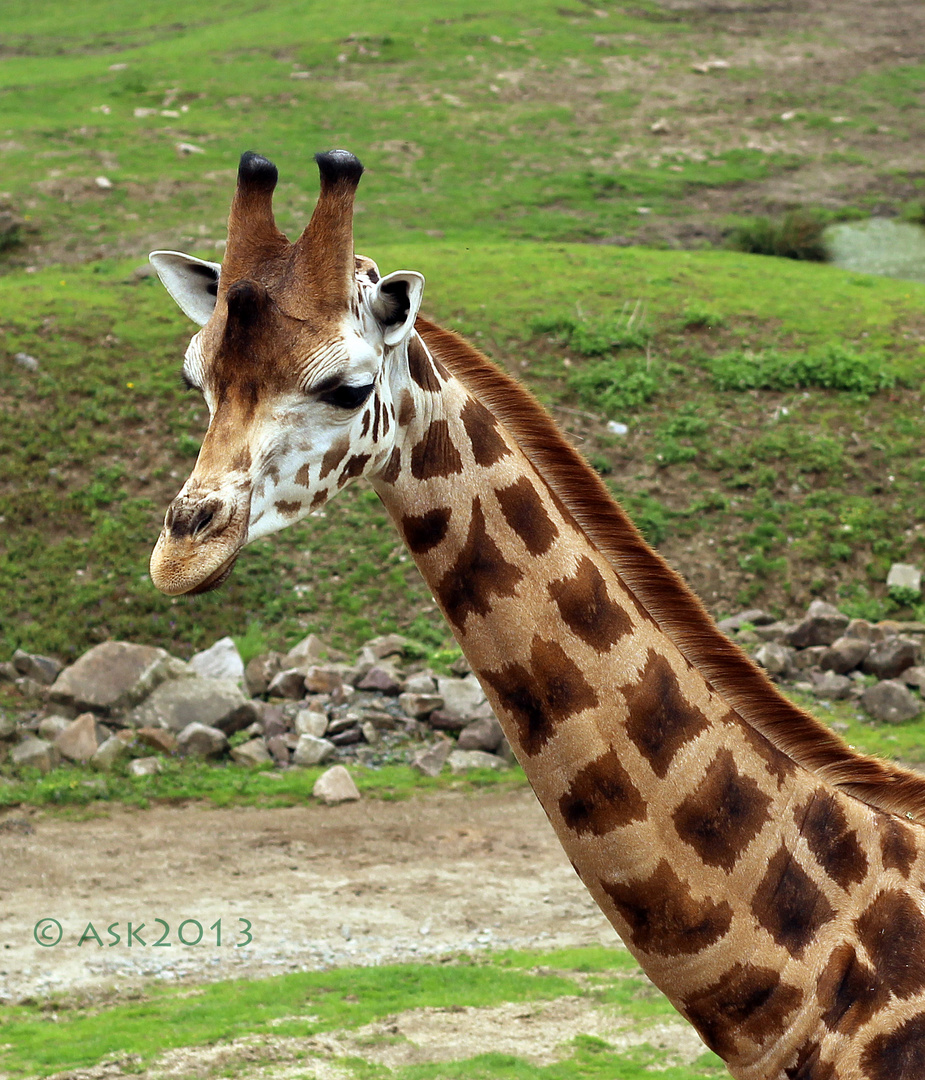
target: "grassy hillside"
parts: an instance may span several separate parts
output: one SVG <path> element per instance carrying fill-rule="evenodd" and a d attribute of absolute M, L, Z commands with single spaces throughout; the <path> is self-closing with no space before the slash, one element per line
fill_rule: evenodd
<path fill-rule="evenodd" d="M 322 515 L 253 546 L 220 593 L 179 602 L 156 595 L 146 576 L 147 557 L 165 508 L 192 465 L 205 422 L 203 404 L 181 389 L 176 372 L 190 327 L 155 281 L 136 273 L 150 247 L 167 245 L 218 258 L 238 154 L 250 147 L 274 157 L 282 171 L 276 206 L 282 228 L 300 231 L 318 190 L 313 151 L 337 144 L 353 149 L 367 165 L 357 216 L 357 246 L 387 269 L 410 266 L 428 275 L 427 313 L 463 332 L 534 387 L 642 524 L 719 614 L 752 601 L 785 611 L 822 594 L 863 615 L 890 611 L 883 584 L 890 561 L 922 561 L 925 286 L 719 250 L 736 220 L 802 205 L 831 218 L 876 210 L 915 216 L 923 177 L 909 163 L 918 136 L 921 59 L 909 54 L 914 29 L 886 10 L 866 19 L 863 49 L 849 14 L 838 26 L 739 4 L 734 14 L 654 2 L 578 4 L 364 4 L 362 12 L 316 4 L 220 0 L 200 17 L 175 0 L 119 5 L 38 0 L 4 8 L 0 100 L 1 197 L 21 219 L 18 241 L 0 254 L 0 657 L 18 646 L 69 656 L 106 637 L 131 637 L 186 652 L 226 633 L 277 644 L 313 629 L 348 647 L 376 632 L 399 629 L 436 648 L 448 635 L 371 491 L 348 490 Z M 14 358 L 22 352 L 39 361 L 35 372 Z M 868 48 L 896 40 L 906 53 Z M 607 428 L 613 419 L 629 426 L 625 437 Z"/>

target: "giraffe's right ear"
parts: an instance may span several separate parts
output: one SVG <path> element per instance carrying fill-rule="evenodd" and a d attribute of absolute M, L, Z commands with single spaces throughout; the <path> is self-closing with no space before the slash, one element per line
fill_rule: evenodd
<path fill-rule="evenodd" d="M 149 259 L 162 283 L 184 313 L 201 327 L 210 319 L 215 306 L 221 268 L 220 264 L 205 261 L 183 253 L 159 250 L 151 253 Z"/>

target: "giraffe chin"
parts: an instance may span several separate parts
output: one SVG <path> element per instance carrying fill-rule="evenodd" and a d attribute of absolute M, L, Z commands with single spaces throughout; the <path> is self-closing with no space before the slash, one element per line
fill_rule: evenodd
<path fill-rule="evenodd" d="M 185 591 L 183 595 L 197 595 L 212 591 L 220 587 L 231 574 L 238 556 L 237 551 L 223 564 L 196 586 Z"/>

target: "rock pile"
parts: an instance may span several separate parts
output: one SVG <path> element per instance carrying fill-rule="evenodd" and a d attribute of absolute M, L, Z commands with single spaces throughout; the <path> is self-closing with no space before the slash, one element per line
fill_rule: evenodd
<path fill-rule="evenodd" d="M 304 767 L 347 761 L 377 764 L 406 760 L 424 774 L 436 775 L 446 766 L 456 773 L 477 767 L 506 768 L 513 760 L 510 748 L 477 680 L 460 660 L 454 676 L 441 675 L 406 661 L 412 643 L 396 634 L 367 641 L 352 662 L 311 634 L 287 653 L 264 653 L 244 665 L 232 640 L 227 637 L 185 663 L 160 648 L 110 640 L 94 647 L 65 669 L 53 659 L 19 651 L 0 667 L 0 679 L 14 682 L 26 696 L 43 701 L 43 707 L 15 718 L 0 716 L 0 760 L 46 772 L 65 759 L 107 770 L 121 762 L 134 776 L 160 772 L 165 754 L 236 762 L 247 766 Z M 316 794 L 326 802 L 358 797 L 343 767 L 325 773 Z"/>
<path fill-rule="evenodd" d="M 900 723 L 918 717 L 925 709 L 920 695 L 925 689 L 925 667 L 922 660 L 925 623 L 875 622 L 850 618 L 828 603 L 814 600 L 803 618 L 794 622 L 777 620 L 761 610 L 746 610 L 720 622 L 719 626 L 747 649 L 773 679 L 827 700 L 855 699 L 871 718 L 885 723 Z"/>

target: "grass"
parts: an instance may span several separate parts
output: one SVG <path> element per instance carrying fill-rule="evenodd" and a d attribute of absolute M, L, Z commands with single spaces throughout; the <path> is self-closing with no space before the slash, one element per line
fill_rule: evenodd
<path fill-rule="evenodd" d="M 323 1033 L 343 1033 L 424 1006 L 439 1010 L 486 1009 L 506 1002 L 551 1003 L 564 996 L 584 998 L 586 1005 L 643 1028 L 675 1016 L 669 1003 L 648 983 L 630 955 L 620 948 L 593 947 L 552 952 L 506 952 L 458 958 L 438 965 L 409 964 L 296 973 L 268 979 L 212 983 L 192 989 L 149 987 L 140 998 L 103 1005 L 77 997 L 0 1009 L 0 1067 L 6 1076 L 19 1077 L 87 1067 L 116 1058 L 137 1069 L 170 1048 L 220 1045 L 251 1036 L 249 1059 L 260 1058 L 262 1040 L 304 1039 L 304 1049 L 288 1047 L 297 1060 L 324 1054 L 307 1039 Z M 591 1076 L 642 1077 L 659 1067 L 670 1080 L 700 1080 L 725 1074 L 717 1058 L 705 1051 L 693 1066 L 673 1064 L 671 1052 L 645 1042 L 619 1050 L 603 1039 L 577 1033 L 555 1064 L 537 1066 L 515 1055 L 488 1051 L 462 1060 L 401 1067 L 392 1072 L 362 1060 L 362 1047 L 376 1045 L 375 1037 L 357 1045 L 354 1058 L 335 1057 L 334 1062 L 356 1078 L 390 1076 L 403 1080 L 441 1076 L 537 1077 L 552 1080 Z"/>

